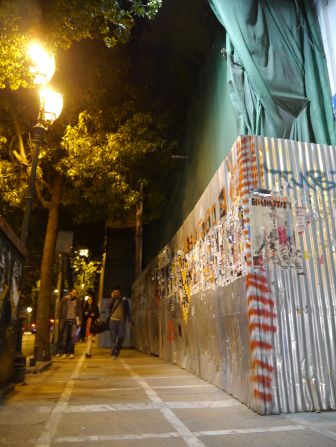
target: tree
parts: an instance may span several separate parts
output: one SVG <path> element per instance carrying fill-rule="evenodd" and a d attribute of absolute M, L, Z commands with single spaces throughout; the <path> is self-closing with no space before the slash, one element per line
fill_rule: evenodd
<path fill-rule="evenodd" d="M 0 5 L 0 88 L 10 90 L 31 87 L 32 83 L 28 61 L 25 55 L 27 42 L 33 37 L 43 35 L 51 48 L 67 48 L 75 41 L 97 37 L 103 38 L 107 46 L 112 46 L 119 42 L 125 42 L 128 38 L 137 16 L 154 16 L 161 2 L 157 0 L 149 0 L 145 6 L 136 0 L 121 8 L 119 2 L 112 0 L 93 1 L 87 0 L 65 2 L 61 0 L 35 2 L 18 0 Z M 41 170 L 37 184 L 37 192 L 41 202 L 48 211 L 48 219 L 41 268 L 40 292 L 37 316 L 38 327 L 36 356 L 38 360 L 49 358 L 49 331 L 48 324 L 51 294 L 51 278 L 58 219 L 64 176 L 57 168 L 57 163 L 53 166 L 49 163 L 50 170 Z M 25 153 L 21 128 L 15 124 L 18 146 L 17 151 L 12 153 L 4 146 L 11 140 L 1 135 L 0 141 L 3 158 L 1 169 L 2 190 L 8 195 L 3 195 L 3 202 L 9 203 L 13 206 L 22 204 L 22 193 L 25 174 L 29 173 L 29 156 Z M 50 153 L 47 149 L 41 153 L 41 157 L 50 162 Z M 16 187 L 11 187 L 9 177 L 15 173 Z M 13 153 L 20 164 L 13 163 Z"/>
<path fill-rule="evenodd" d="M 8 2 L 2 2 L 0 10 L 0 88 L 14 89 L 31 87 L 33 79 L 29 71 L 29 61 L 26 54 L 27 43 L 32 39 L 43 39 L 50 48 L 55 51 L 59 48 L 69 48 L 73 42 L 89 39 L 99 38 L 104 40 L 105 44 L 110 48 L 120 42 L 127 42 L 137 17 L 144 17 L 153 18 L 161 5 L 161 0 L 147 0 L 145 4 L 140 0 L 135 0 L 122 2 L 115 0 L 71 0 L 67 1 L 61 0 L 12 0 Z"/>
<path fill-rule="evenodd" d="M 74 72 L 65 77 L 60 70 L 57 82 L 68 79 L 66 107 L 61 119 L 53 126 L 41 148 L 36 188 L 39 199 L 47 211 L 48 219 L 41 268 L 41 282 L 37 320 L 37 359 L 48 358 L 50 349 L 48 324 L 51 296 L 51 283 L 58 218 L 61 205 L 71 211 L 78 221 L 102 220 L 111 217 L 121 217 L 130 212 L 134 213 L 139 202 L 142 198 L 139 193 L 141 184 L 145 195 L 145 211 L 147 219 L 155 217 L 164 198 L 164 190 L 172 163 L 171 154 L 177 144 L 179 124 L 184 108 L 183 102 L 188 95 L 191 84 L 182 76 L 189 70 L 166 55 L 157 65 L 151 58 L 157 58 L 154 50 L 146 48 L 145 54 L 134 47 L 134 42 L 127 46 L 108 49 L 96 41 L 86 40 L 75 45 L 71 56 L 90 53 L 90 65 L 85 59 L 75 66 Z M 20 117 L 20 122 L 3 143 L 3 166 L 6 170 L 7 181 L 0 181 L 0 188 L 4 192 L 3 199 L 15 206 L 21 206 L 30 161 L 29 152 L 25 154 L 24 147 L 29 147 L 29 135 L 26 124 L 28 120 Z M 71 53 L 72 49 L 59 51 L 61 60 Z M 9 186 L 9 178 L 15 178 L 16 183 Z M 156 79 L 160 79 L 160 90 L 157 89 Z M 17 90 L 17 96 L 22 95 L 22 90 Z M 8 175 L 15 172 L 15 177 Z"/>
<path fill-rule="evenodd" d="M 73 253 L 71 258 L 73 270 L 77 276 L 77 280 L 75 284 L 76 289 L 79 290 L 79 297 L 83 299 L 85 294 L 89 291 L 95 290 L 96 284 L 100 270 L 101 266 L 101 262 L 99 261 L 90 260 L 89 255 L 85 256 L 81 255 L 80 250 L 75 250 Z"/>
<path fill-rule="evenodd" d="M 66 174 L 70 187 L 64 197 L 65 204 L 73 210 L 79 220 L 90 220 L 95 219 L 101 221 L 110 218 L 122 219 L 129 215 L 130 211 L 134 212 L 142 198 L 139 193 L 141 184 L 144 184 L 147 200 L 146 215 L 148 219 L 152 219 L 159 210 L 159 204 L 164 198 L 164 179 L 169 171 L 172 150 L 175 146 L 175 142 L 164 138 L 164 129 L 160 128 L 160 123 L 149 114 L 143 114 L 139 113 L 132 116 L 115 132 L 107 132 L 103 130 L 101 120 L 83 111 L 79 116 L 78 124 L 68 127 L 62 142 L 62 147 L 66 149 L 67 155 L 61 162 L 62 169 Z M 157 175 L 161 175 L 161 181 L 157 180 Z"/>

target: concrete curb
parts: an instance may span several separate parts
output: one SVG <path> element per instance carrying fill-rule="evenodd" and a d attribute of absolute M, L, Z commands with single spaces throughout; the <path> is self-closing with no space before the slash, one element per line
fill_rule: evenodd
<path fill-rule="evenodd" d="M 36 365 L 28 367 L 26 367 L 26 374 L 38 374 L 42 372 L 46 369 L 50 367 L 52 363 L 52 360 L 44 362 L 36 362 Z"/>

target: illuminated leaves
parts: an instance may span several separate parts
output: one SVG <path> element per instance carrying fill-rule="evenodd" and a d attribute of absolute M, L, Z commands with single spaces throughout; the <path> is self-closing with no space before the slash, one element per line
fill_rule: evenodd
<path fill-rule="evenodd" d="M 90 260 L 86 257 L 81 256 L 79 251 L 74 251 L 74 252 L 71 258 L 71 265 L 73 270 L 76 275 L 78 284 L 77 283 L 77 288 L 80 290 L 85 286 L 84 290 L 94 290 L 96 285 L 96 281 L 101 269 L 101 262 L 95 261 Z"/>
<path fill-rule="evenodd" d="M 148 0 L 144 6 L 141 1 L 135 0 L 126 2 L 122 8 L 119 1 L 115 0 L 46 0 L 39 2 L 32 0 L 13 0 L 0 3 L 0 88 L 8 88 L 15 90 L 21 87 L 26 88 L 32 86 L 32 78 L 29 72 L 29 65 L 26 54 L 27 43 L 30 39 L 43 37 L 48 47 L 55 51 L 60 47 L 69 48 L 73 42 L 89 39 L 101 38 L 108 47 L 115 46 L 119 42 L 126 43 L 129 39 L 131 31 L 134 26 L 136 17 L 144 17 L 153 18 L 161 5 L 161 0 Z"/>
<path fill-rule="evenodd" d="M 90 206 L 96 207 L 96 216 L 107 218 L 112 217 L 121 217 L 138 206 L 142 197 L 140 192 L 142 185 L 148 198 L 152 193 L 163 198 L 164 180 L 169 167 L 171 150 L 173 145 L 163 138 L 164 133 L 160 126 L 160 120 L 154 118 L 149 114 L 136 113 L 132 116 L 115 132 L 104 132 L 99 117 L 93 117 L 87 112 L 80 114 L 77 126 L 68 126 L 62 145 L 67 152 L 67 156 L 61 163 L 63 172 L 66 172 L 68 180 L 71 184 L 71 189 L 66 195 L 66 200 L 88 204 L 82 208 L 86 211 Z M 160 200 L 156 199 L 154 206 L 157 210 Z M 153 211 L 149 205 L 149 214 Z"/>
<path fill-rule="evenodd" d="M 32 86 L 32 78 L 29 72 L 29 66 L 26 54 L 26 49 L 27 41 L 25 37 L 21 35 L 11 37 L 3 36 L 2 34 L 0 41 L 0 89 L 8 88 L 14 90 L 15 90 L 21 87 L 26 88 Z"/>

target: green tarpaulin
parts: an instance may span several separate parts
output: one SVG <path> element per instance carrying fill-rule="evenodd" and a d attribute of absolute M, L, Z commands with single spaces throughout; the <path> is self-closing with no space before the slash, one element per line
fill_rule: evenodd
<path fill-rule="evenodd" d="M 227 34 L 226 43 L 227 69 L 230 97 L 237 116 L 240 134 L 254 134 L 328 144 L 336 144 L 335 124 L 333 118 L 331 102 L 331 95 L 322 45 L 314 16 L 308 1 L 278 0 L 209 0 L 210 5 Z"/>

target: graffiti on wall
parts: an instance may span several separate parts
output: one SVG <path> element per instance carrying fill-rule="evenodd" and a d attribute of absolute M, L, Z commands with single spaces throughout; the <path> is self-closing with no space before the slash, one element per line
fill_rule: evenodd
<path fill-rule="evenodd" d="M 9 323 L 11 320 L 12 311 L 15 306 L 17 306 L 19 299 L 19 294 L 18 285 L 22 270 L 22 262 L 15 254 L 7 242 L 0 238 L 0 318 L 3 323 Z"/>
<path fill-rule="evenodd" d="M 314 190 L 314 191 L 320 189 L 323 191 L 330 191 L 336 189 L 336 177 L 334 181 L 333 177 L 336 175 L 336 171 L 330 170 L 329 172 L 325 172 L 320 170 L 308 170 L 304 172 L 301 171 L 296 174 L 291 170 L 287 170 L 273 169 L 264 164 L 264 169 L 265 173 L 268 173 L 273 175 L 277 175 L 284 180 L 287 184 L 289 188 L 298 187 L 302 189 L 308 188 Z"/>

